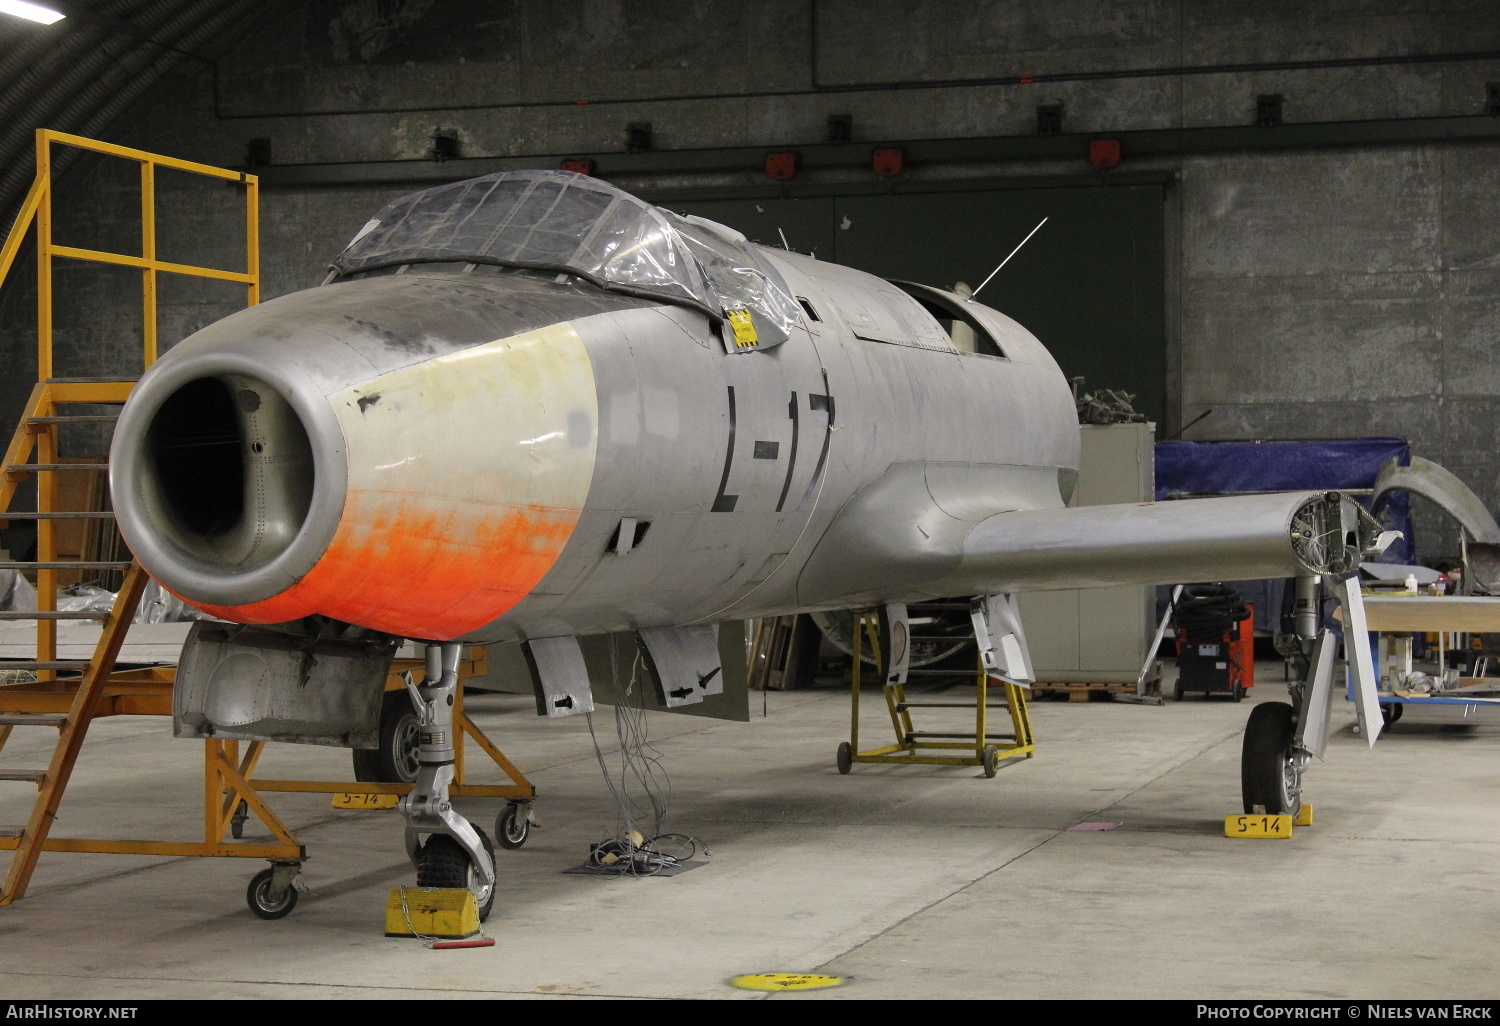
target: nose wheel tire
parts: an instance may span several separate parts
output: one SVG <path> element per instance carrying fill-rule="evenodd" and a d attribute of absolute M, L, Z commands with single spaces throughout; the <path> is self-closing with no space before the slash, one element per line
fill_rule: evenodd
<path fill-rule="evenodd" d="M 456 839 L 444 834 L 432 834 L 419 851 L 417 858 L 417 886 L 440 888 L 467 888 L 475 894 L 481 922 L 487 920 L 495 900 L 495 887 L 493 883 L 486 884 L 466 852 Z M 483 830 L 475 826 L 483 847 L 493 862 L 493 845 Z"/>
<path fill-rule="evenodd" d="M 511 850 L 521 849 L 529 838 L 530 822 L 529 807 L 518 803 L 508 803 L 498 816 L 495 825 L 496 839 L 502 847 Z"/>
<path fill-rule="evenodd" d="M 1246 725 L 1242 750 L 1242 795 L 1245 814 L 1283 814 L 1296 815 L 1300 809 L 1301 765 L 1292 748 L 1295 724 L 1295 711 L 1289 703 L 1274 702 L 1257 705 L 1252 711 Z"/>
<path fill-rule="evenodd" d="M 255 875 L 251 880 L 247 889 L 247 903 L 251 911 L 258 917 L 265 920 L 274 920 L 286 917 L 297 904 L 298 894 L 297 888 L 289 883 L 279 901 L 272 901 L 271 894 L 274 869 L 266 868 Z"/>
<path fill-rule="evenodd" d="M 418 754 L 419 724 L 407 691 L 386 691 L 382 700 L 378 747 L 374 749 L 353 749 L 353 760 L 355 777 L 359 782 L 414 783 L 419 769 Z"/>

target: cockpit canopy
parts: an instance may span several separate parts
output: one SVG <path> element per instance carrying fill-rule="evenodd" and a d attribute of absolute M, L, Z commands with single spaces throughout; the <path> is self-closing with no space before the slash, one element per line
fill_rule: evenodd
<path fill-rule="evenodd" d="M 738 232 L 695 218 L 685 218 L 649 204 L 596 178 L 569 172 L 536 170 L 499 173 L 414 193 L 390 203 L 368 222 L 332 264 L 340 276 L 411 263 L 460 261 L 566 272 L 602 287 L 695 307 L 719 320 L 734 322 L 741 311 L 749 313 L 760 349 L 786 341 L 800 309 L 780 275 Z"/>

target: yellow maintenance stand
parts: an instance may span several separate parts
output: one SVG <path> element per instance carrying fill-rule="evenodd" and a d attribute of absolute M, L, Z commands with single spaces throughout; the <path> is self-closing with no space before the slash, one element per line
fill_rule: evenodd
<path fill-rule="evenodd" d="M 93 719 L 113 715 L 171 715 L 175 666 L 159 665 L 123 670 L 115 666 L 149 578 L 117 537 L 105 488 L 94 488 L 85 508 L 66 508 L 64 476 L 105 475 L 108 462 L 67 460 L 61 455 L 61 431 L 74 426 L 112 423 L 136 383 L 130 379 L 80 379 L 53 376 L 53 261 L 60 259 L 127 266 L 141 272 L 143 369 L 157 358 L 157 278 L 162 273 L 243 284 L 247 306 L 260 302 L 258 186 L 255 176 L 48 130 L 36 132 L 36 178 L 0 251 L 0 283 L 4 282 L 28 234 L 34 234 L 37 268 L 37 382 L 0 468 L 0 527 L 14 520 L 37 523 L 36 555 L 33 560 L 0 562 L 0 566 L 34 577 L 37 610 L 0 611 L 0 621 L 36 622 L 36 659 L 0 662 L 0 751 L 16 728 L 55 729 L 58 741 L 46 768 L 0 769 L 0 782 L 35 786 L 38 794 L 24 823 L 0 826 L 0 851 L 14 852 L 0 884 L 0 907 L 22 898 L 43 851 L 114 854 L 265 859 L 272 864 L 253 877 L 246 899 L 258 916 L 279 919 L 296 904 L 295 876 L 308 852 L 263 798 L 265 792 L 331 793 L 335 808 L 391 808 L 411 783 L 258 779 L 252 776 L 266 743 L 211 739 L 204 742 L 202 840 L 56 837 L 51 832 Z M 76 148 L 138 163 L 140 178 L 141 253 L 117 253 L 60 245 L 53 240 L 53 147 Z M 245 271 L 164 262 L 157 255 L 157 168 L 220 179 L 238 188 L 245 204 Z M 508 802 L 497 823 L 498 841 L 507 848 L 525 843 L 537 790 L 463 711 L 460 689 L 454 714 L 457 763 L 453 796 L 503 798 Z M 116 599 L 110 612 L 57 610 L 59 590 L 73 574 L 119 574 Z M 59 658 L 57 624 L 77 620 L 103 620 L 102 633 L 89 659 Z M 465 735 L 510 779 L 505 785 L 465 782 Z M 424 660 L 408 658 L 393 662 L 386 689 L 404 691 L 403 672 L 422 675 Z M 485 650 L 474 647 L 460 665 L 460 679 L 485 673 Z M 92 525 L 77 553 L 66 552 L 62 526 Z M 251 814 L 272 834 L 266 841 L 240 841 Z M 26 479 L 35 480 L 35 509 L 13 509 Z"/>
<path fill-rule="evenodd" d="M 855 763 L 980 766 L 989 779 L 996 775 L 1001 760 L 1021 756 L 1032 758 L 1035 748 L 1024 689 L 1014 683 L 997 678 L 1005 696 L 1003 707 L 1008 710 L 1014 733 L 998 734 L 988 733 L 988 710 L 1003 705 L 989 702 L 990 679 L 980 659 L 977 669 L 974 702 L 908 700 L 903 683 L 884 683 L 882 690 L 896 743 L 861 751 L 859 745 L 861 684 L 864 642 L 867 638 L 879 673 L 883 670 L 878 613 L 868 612 L 855 616 L 851 680 L 851 716 L 850 741 L 840 743 L 836 756 L 839 773 L 848 775 Z M 915 730 L 910 710 L 924 708 L 974 708 L 975 719 L 973 733 L 921 731 Z"/>

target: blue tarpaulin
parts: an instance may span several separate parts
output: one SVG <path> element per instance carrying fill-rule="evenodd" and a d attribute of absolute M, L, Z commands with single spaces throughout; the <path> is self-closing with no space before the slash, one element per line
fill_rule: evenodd
<path fill-rule="evenodd" d="M 1196 495 L 1227 495 L 1259 492 L 1319 489 L 1371 489 L 1380 468 L 1394 456 L 1402 466 L 1410 465 L 1410 445 L 1406 440 L 1394 438 L 1368 438 L 1362 439 L 1283 442 L 1209 442 L 1169 441 L 1155 445 L 1155 493 L 1157 500 L 1181 498 Z"/>
<path fill-rule="evenodd" d="M 1380 468 L 1394 457 L 1404 466 L 1410 464 L 1410 443 L 1400 438 L 1367 438 L 1363 439 L 1272 442 L 1208 442 L 1168 441 L 1155 445 L 1155 496 L 1159 500 L 1279 491 L 1318 490 L 1355 490 L 1372 488 Z M 1413 563 L 1416 555 L 1409 500 L 1404 490 L 1389 494 L 1377 514 L 1385 527 L 1402 531 L 1405 538 L 1392 545 L 1380 559 L 1384 562 Z M 1256 629 L 1265 631 L 1278 630 L 1283 584 L 1282 580 L 1239 583 L 1235 585 L 1256 608 Z M 1370 498 L 1359 497 L 1367 507 Z"/>

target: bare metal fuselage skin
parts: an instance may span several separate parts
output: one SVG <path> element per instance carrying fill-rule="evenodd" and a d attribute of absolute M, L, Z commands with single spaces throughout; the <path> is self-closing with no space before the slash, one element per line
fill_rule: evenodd
<path fill-rule="evenodd" d="M 865 274 L 796 255 L 762 251 L 812 311 L 784 345 L 736 352 L 710 318 L 691 309 L 607 292 L 582 281 L 450 265 L 338 282 L 269 302 L 212 324 L 176 347 L 145 376 L 120 421 L 111 477 L 128 542 L 149 571 L 189 601 L 232 620 L 271 623 L 317 614 L 412 638 L 490 642 L 683 624 L 950 594 L 966 534 L 998 511 L 1061 509 L 1077 471 L 1078 435 L 1070 391 L 1056 363 L 1029 333 L 995 311 L 968 303 L 1003 348 L 1005 357 L 859 339 L 840 311 L 858 307 Z M 182 468 L 173 469 L 161 411 L 175 393 L 207 376 L 219 380 L 234 408 L 245 475 L 238 534 L 195 524 Z"/>

